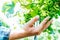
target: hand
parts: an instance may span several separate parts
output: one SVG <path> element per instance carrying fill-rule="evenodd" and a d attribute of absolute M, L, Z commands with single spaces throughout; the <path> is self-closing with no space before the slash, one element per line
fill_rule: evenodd
<path fill-rule="evenodd" d="M 35 22 L 39 19 L 39 16 L 37 16 L 35 17 L 24 25 L 24 29 L 27 35 L 28 33 L 28 36 L 37 35 L 41 33 L 41 32 L 47 28 L 48 28 L 48 27 L 52 22 L 52 20 L 48 21 L 50 17 L 45 18 L 39 25 L 39 26 L 36 27 L 36 28 L 33 26 Z"/>
<path fill-rule="evenodd" d="M 39 16 L 34 17 L 32 20 L 31 20 L 25 24 L 23 30 L 17 31 L 18 30 L 14 31 L 16 30 L 10 32 L 9 40 L 13 40 L 26 37 L 36 35 L 40 34 L 41 32 L 47 28 L 48 28 L 48 27 L 52 22 L 52 20 L 48 21 L 50 17 L 45 18 L 39 25 L 39 26 L 36 27 L 36 28 L 33 26 L 35 22 L 39 19 Z"/>

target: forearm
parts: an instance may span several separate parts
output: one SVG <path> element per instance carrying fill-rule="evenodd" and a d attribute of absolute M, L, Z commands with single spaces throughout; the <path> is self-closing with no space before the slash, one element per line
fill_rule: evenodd
<path fill-rule="evenodd" d="M 37 33 L 31 32 L 28 33 L 23 30 L 19 30 L 21 31 L 13 31 L 10 33 L 9 40 L 13 40 L 26 37 L 36 35 L 38 33 L 36 32 Z"/>
<path fill-rule="evenodd" d="M 23 30 L 20 31 L 14 30 L 15 31 L 11 31 L 9 38 L 9 40 L 11 40 L 21 38 L 25 37 L 26 35 L 25 31 Z"/>

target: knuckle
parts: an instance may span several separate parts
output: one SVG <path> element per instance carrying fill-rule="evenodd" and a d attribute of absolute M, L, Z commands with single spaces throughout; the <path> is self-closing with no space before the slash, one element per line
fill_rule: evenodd
<path fill-rule="evenodd" d="M 35 31 L 35 34 L 38 35 L 39 35 L 39 31 Z"/>

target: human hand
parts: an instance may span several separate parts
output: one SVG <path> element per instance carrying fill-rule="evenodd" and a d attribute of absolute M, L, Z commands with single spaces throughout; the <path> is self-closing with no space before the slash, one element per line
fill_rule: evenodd
<path fill-rule="evenodd" d="M 40 25 L 35 28 L 34 26 L 33 26 L 35 22 L 39 19 L 39 16 L 37 16 L 35 17 L 24 25 L 24 29 L 27 35 L 28 33 L 28 36 L 37 35 L 39 34 L 47 28 L 48 28 L 48 27 L 52 22 L 53 20 L 52 19 L 49 21 L 48 21 L 50 17 L 47 17 L 39 24 Z"/>

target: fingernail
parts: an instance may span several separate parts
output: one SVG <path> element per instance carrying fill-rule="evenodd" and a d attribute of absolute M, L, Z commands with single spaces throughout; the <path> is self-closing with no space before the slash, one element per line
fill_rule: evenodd
<path fill-rule="evenodd" d="M 39 15 L 37 15 L 36 18 L 39 19 Z"/>
<path fill-rule="evenodd" d="M 47 17 L 50 18 L 50 16 Z"/>
<path fill-rule="evenodd" d="M 53 21 L 53 19 L 50 20 Z"/>

